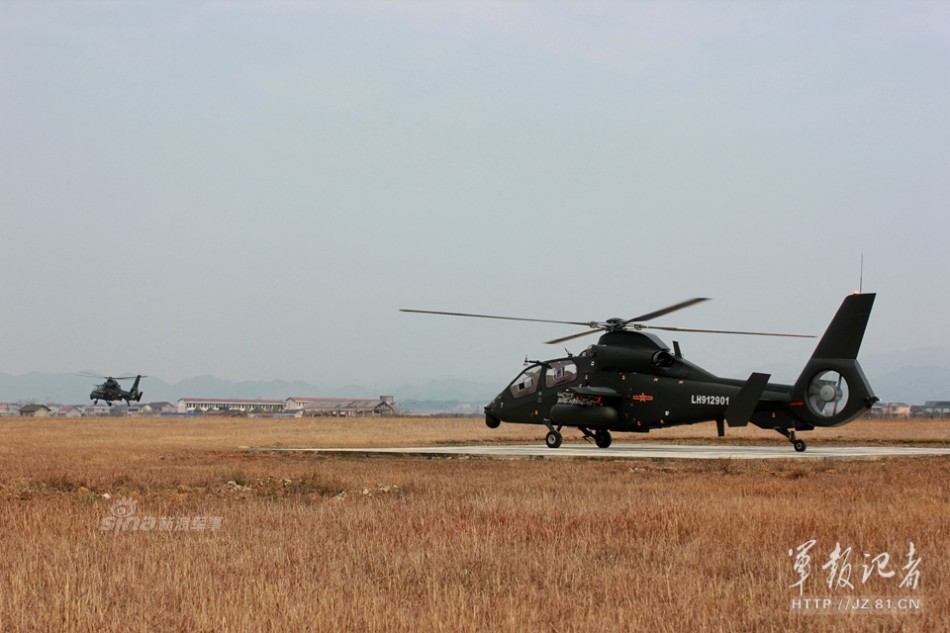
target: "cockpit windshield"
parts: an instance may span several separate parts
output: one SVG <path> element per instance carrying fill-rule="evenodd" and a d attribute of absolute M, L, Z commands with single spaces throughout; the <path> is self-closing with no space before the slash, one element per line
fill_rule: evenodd
<path fill-rule="evenodd" d="M 575 381 L 578 377 L 578 367 L 572 358 L 544 363 L 535 364 L 527 368 L 510 384 L 509 389 L 512 396 L 518 398 L 527 396 L 535 393 L 542 387 L 542 372 L 544 373 L 543 384 L 544 388 L 551 389 Z"/>
<path fill-rule="evenodd" d="M 549 363 L 545 376 L 545 384 L 547 388 L 552 388 L 574 381 L 577 377 L 578 372 L 576 364 L 573 360 L 560 360 Z"/>
<path fill-rule="evenodd" d="M 535 393 L 539 387 L 542 365 L 536 364 L 524 370 L 510 385 L 510 393 L 516 398 L 523 397 Z"/>

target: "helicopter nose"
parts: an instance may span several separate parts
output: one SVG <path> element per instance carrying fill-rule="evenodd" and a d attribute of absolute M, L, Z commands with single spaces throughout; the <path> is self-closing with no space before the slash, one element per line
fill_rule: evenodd
<path fill-rule="evenodd" d="M 501 392 L 488 404 L 485 406 L 484 410 L 486 414 L 496 418 L 501 418 L 501 415 L 504 409 L 505 392 Z"/>
<path fill-rule="evenodd" d="M 493 429 L 498 427 L 501 422 L 500 412 L 501 408 L 499 405 L 501 398 L 499 394 L 492 402 L 485 406 L 484 410 L 485 412 L 485 422 L 488 427 Z"/>

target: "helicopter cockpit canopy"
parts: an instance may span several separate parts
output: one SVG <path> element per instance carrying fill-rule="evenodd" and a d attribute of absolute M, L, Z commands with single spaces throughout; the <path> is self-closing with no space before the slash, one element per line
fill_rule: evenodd
<path fill-rule="evenodd" d="M 576 380 L 578 376 L 578 368 L 574 359 L 569 358 L 541 363 L 534 363 L 522 371 L 509 385 L 509 391 L 513 397 L 519 398 L 531 395 L 537 392 L 542 385 L 549 390 L 562 385 L 570 383 Z"/>

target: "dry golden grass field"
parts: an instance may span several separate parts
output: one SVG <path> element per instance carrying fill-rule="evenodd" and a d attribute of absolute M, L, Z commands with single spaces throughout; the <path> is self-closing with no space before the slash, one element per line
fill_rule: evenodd
<path fill-rule="evenodd" d="M 492 432 L 478 419 L 293 420 L 120 418 L 79 420 L 0 418 L 0 631 L 819 631 L 950 631 L 950 457 L 850 460 L 784 460 L 509 460 L 259 454 L 241 451 L 244 446 L 359 446 L 526 441 L 542 444 L 540 428 L 504 425 Z M 950 421 L 862 421 L 805 435 L 810 443 L 950 445 Z M 776 433 L 745 429 L 719 440 L 711 424 L 634 436 L 617 434 L 616 441 L 784 443 Z M 799 601 L 794 549 L 814 539 L 802 595 L 833 605 L 821 611 Z M 830 564 L 838 543 L 843 554 L 834 576 Z"/>

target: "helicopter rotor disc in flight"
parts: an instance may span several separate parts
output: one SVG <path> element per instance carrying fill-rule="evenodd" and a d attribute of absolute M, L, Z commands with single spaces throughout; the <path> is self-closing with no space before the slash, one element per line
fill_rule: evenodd
<path fill-rule="evenodd" d="M 588 330 L 547 341 L 546 344 L 557 344 L 601 331 L 612 332 L 618 331 L 651 329 L 667 331 L 741 335 L 792 337 L 797 338 L 815 338 L 810 335 L 750 331 L 690 328 L 646 325 L 642 323 L 708 300 L 708 298 L 693 298 L 629 319 L 612 318 L 606 321 L 574 321 L 530 318 L 469 313 L 412 309 L 401 309 L 401 312 L 476 318 L 586 326 Z"/>

